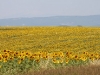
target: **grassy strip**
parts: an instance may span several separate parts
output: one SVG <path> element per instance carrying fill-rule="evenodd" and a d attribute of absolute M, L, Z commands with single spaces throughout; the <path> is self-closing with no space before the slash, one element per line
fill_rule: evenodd
<path fill-rule="evenodd" d="M 34 69 L 26 73 L 22 73 L 18 75 L 100 75 L 100 64 L 97 64 L 97 62 L 100 62 L 100 61 L 97 61 L 97 60 L 93 62 L 89 61 L 91 62 L 83 65 L 81 65 L 83 64 L 79 65 L 75 66 L 77 65 L 64 66 L 56 68 L 52 68 L 50 69 L 51 68 L 44 69 L 46 68 L 42 68 L 38 71 L 34 70 Z"/>
<path fill-rule="evenodd" d="M 4 63 L 0 63 L 2 65 L 0 69 L 0 75 L 18 75 L 18 73 L 24 74 L 25 73 L 30 73 L 31 70 L 33 73 L 33 69 L 35 73 L 40 72 L 41 72 L 41 68 L 42 69 L 45 71 L 49 69 L 51 69 L 49 70 L 55 69 L 55 70 L 62 67 L 66 67 L 67 65 L 67 67 L 74 66 L 84 65 L 88 63 L 88 59 L 87 61 L 82 61 L 70 60 L 69 63 L 58 63 L 60 64 L 56 63 L 53 63 L 50 59 L 46 60 L 42 60 L 39 62 L 33 61 L 35 60 L 30 60 L 26 58 L 20 63 L 18 63 L 18 59 L 13 59 L 15 60 L 11 61 L 10 60 Z"/>
<path fill-rule="evenodd" d="M 89 66 L 83 65 L 85 66 L 80 65 L 82 66 L 73 66 L 64 68 L 50 69 L 38 71 L 33 71 L 26 74 L 23 75 L 100 75 L 100 66 L 95 66 L 93 65 Z"/>

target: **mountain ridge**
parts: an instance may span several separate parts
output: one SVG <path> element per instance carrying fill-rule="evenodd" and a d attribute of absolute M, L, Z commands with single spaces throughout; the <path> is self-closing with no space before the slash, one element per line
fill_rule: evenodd
<path fill-rule="evenodd" d="M 88 16 L 58 16 L 44 17 L 38 17 L 24 18 L 12 18 L 4 19 L 0 19 L 0 26 L 8 26 L 6 25 L 13 26 L 54 26 L 63 25 L 74 26 L 78 25 L 87 26 L 100 26 L 100 15 L 90 15 Z"/>

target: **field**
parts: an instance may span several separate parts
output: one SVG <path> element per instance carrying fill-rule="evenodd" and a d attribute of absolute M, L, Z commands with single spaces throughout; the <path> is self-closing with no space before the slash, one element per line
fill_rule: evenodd
<path fill-rule="evenodd" d="M 59 27 L 54 26 L 50 27 L 0 27 L 0 75 L 54 75 L 52 74 L 57 75 L 100 75 L 100 33 L 100 27 Z"/>

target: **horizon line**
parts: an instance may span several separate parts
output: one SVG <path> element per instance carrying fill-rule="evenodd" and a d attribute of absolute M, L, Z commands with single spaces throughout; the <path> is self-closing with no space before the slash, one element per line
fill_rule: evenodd
<path fill-rule="evenodd" d="M 55 17 L 80 17 L 93 16 L 100 16 L 100 14 L 96 15 L 64 15 L 52 16 L 43 16 L 37 17 L 39 16 L 35 17 L 20 17 L 12 18 L 14 17 L 10 18 L 12 17 L 8 18 L 0 18 L 1 19 L 13 19 L 20 18 L 18 19 L 25 18 L 42 18 Z"/>

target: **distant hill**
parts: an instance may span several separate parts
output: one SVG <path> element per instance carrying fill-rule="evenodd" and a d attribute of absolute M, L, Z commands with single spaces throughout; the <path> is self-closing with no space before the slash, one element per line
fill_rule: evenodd
<path fill-rule="evenodd" d="M 64 26 L 68 25 L 66 26 L 78 26 L 76 25 L 81 26 L 100 26 L 100 15 L 94 15 L 90 16 L 61 16 L 47 17 L 40 17 L 26 18 L 16 18 L 4 19 L 0 19 L 0 26 L 25 26 L 23 25 L 28 26 L 26 25 L 31 26 L 60 26 L 60 25 Z"/>

